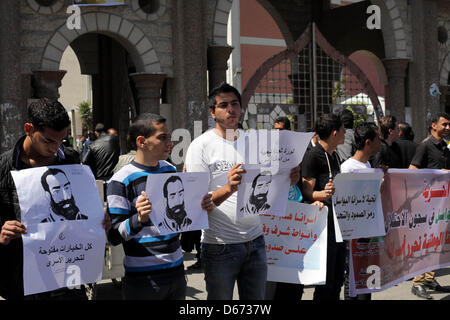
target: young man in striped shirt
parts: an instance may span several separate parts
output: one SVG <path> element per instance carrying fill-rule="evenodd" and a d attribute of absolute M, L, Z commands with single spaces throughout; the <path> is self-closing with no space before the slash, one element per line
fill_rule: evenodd
<path fill-rule="evenodd" d="M 125 276 L 122 282 L 122 293 L 124 299 L 179 300 L 185 299 L 186 283 L 184 274 L 183 255 L 180 245 L 178 233 L 160 236 L 158 230 L 151 221 L 149 216 L 153 210 L 145 191 L 147 176 L 153 174 L 176 172 L 176 168 L 166 161 L 172 148 L 172 144 L 166 123 L 164 118 L 158 115 L 147 113 L 139 116 L 134 120 L 129 130 L 130 143 L 135 146 L 137 151 L 135 159 L 118 171 L 108 183 L 107 192 L 108 209 L 113 225 L 109 234 L 109 241 L 115 245 L 122 243 L 125 251 L 124 267 L 125 271 Z M 211 211 L 212 207 L 211 195 L 206 195 L 202 200 L 202 208 Z"/>

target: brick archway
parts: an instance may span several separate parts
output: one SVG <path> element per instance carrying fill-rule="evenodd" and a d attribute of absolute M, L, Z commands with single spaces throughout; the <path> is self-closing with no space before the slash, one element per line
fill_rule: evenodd
<path fill-rule="evenodd" d="M 410 53 L 408 49 L 407 40 L 407 33 L 405 29 L 405 24 L 401 15 L 401 10 L 405 9 L 407 8 L 400 8 L 395 0 L 371 0 L 372 4 L 379 6 L 381 11 L 381 25 L 384 41 L 386 58 L 400 58 L 404 59 L 410 57 Z"/>
<path fill-rule="evenodd" d="M 160 61 L 154 48 L 150 40 L 139 27 L 127 20 L 117 15 L 107 13 L 95 12 L 90 12 L 81 15 L 81 29 L 69 30 L 65 24 L 56 30 L 46 45 L 41 60 L 41 70 L 59 70 L 60 61 L 65 50 L 70 43 L 83 34 L 92 33 L 98 33 L 107 35 L 122 44 L 129 53 L 135 65 L 138 72 L 161 73 L 161 68 Z"/>

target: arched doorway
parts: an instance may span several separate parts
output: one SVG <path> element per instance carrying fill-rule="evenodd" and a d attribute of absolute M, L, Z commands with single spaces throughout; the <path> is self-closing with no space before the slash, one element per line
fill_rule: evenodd
<path fill-rule="evenodd" d="M 88 102 L 92 107 L 92 124 L 88 131 L 92 131 L 95 124 L 100 122 L 104 124 L 106 128 L 118 129 L 122 151 L 127 152 L 126 137 L 130 120 L 138 113 L 139 101 L 137 101 L 135 85 L 129 75 L 136 72 L 136 68 L 127 51 L 122 45 L 111 37 L 96 33 L 89 33 L 80 36 L 70 43 L 66 50 L 73 53 L 79 64 L 80 74 L 77 80 L 69 72 L 64 76 L 60 90 L 60 101 L 70 103 L 70 107 L 78 111 L 78 104 L 84 101 Z M 72 132 L 75 139 L 82 133 L 86 136 L 87 132 Z M 78 93 L 79 102 L 75 102 L 76 97 L 66 97 Z M 81 85 L 80 78 L 85 78 Z M 71 65 L 66 65 L 70 71 Z"/>
<path fill-rule="evenodd" d="M 62 75 L 60 71 L 60 61 L 65 50 L 69 46 L 73 49 L 79 61 L 81 74 L 92 76 L 92 91 L 93 123 L 103 122 L 107 128 L 113 127 L 119 131 L 122 151 L 126 151 L 126 133 L 128 129 L 130 119 L 141 112 L 150 112 L 159 113 L 159 108 L 165 75 L 161 71 L 161 65 L 155 49 L 149 39 L 139 27 L 124 18 L 112 14 L 89 12 L 81 16 L 81 29 L 68 29 L 65 24 L 58 28 L 48 42 L 42 56 L 41 63 L 41 74 L 50 77 L 55 77 L 51 73 Z M 58 86 L 57 80 L 54 85 Z"/>

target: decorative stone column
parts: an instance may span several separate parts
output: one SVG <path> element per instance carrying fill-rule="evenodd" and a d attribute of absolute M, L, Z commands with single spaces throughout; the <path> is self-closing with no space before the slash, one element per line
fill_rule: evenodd
<path fill-rule="evenodd" d="M 400 59 L 394 58 L 392 59 L 384 59 L 383 63 L 385 67 L 388 78 L 387 93 L 387 98 L 385 107 L 387 115 L 395 116 L 398 122 L 405 121 L 405 87 L 406 71 L 409 63 L 409 59 Z"/>
<path fill-rule="evenodd" d="M 137 96 L 139 103 L 139 109 L 138 114 L 145 113 L 149 113 L 160 114 L 160 108 L 161 90 L 163 82 L 166 78 L 166 74 L 160 73 L 143 73 L 134 73 L 129 75 L 134 81 L 137 92 Z"/>
<path fill-rule="evenodd" d="M 228 68 L 227 62 L 234 47 L 226 46 L 209 46 L 207 52 L 207 64 L 209 72 L 209 92 L 214 88 L 221 83 L 226 81 L 226 72 Z"/>
<path fill-rule="evenodd" d="M 21 18 L 20 13 L 21 1 L 13 0 L 2 0 L 0 3 L 0 15 L 2 18 L 0 21 L 0 66 L 1 73 L 0 78 L 0 154 L 13 147 L 16 141 L 23 133 L 23 126 L 26 115 L 26 106 L 23 102 L 22 95 L 22 82 L 20 57 L 21 33 Z"/>
<path fill-rule="evenodd" d="M 41 98 L 58 99 L 60 96 L 58 91 L 61 84 L 62 79 L 67 72 L 63 70 L 52 71 L 48 70 L 36 70 L 32 72 L 32 86 L 34 90 L 33 98 Z"/>

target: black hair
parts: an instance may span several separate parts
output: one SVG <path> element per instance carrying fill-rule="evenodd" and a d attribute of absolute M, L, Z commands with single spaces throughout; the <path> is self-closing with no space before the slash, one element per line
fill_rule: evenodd
<path fill-rule="evenodd" d="M 148 113 L 144 113 L 139 115 L 133 120 L 131 125 L 130 125 L 128 134 L 129 138 L 129 145 L 131 150 L 137 150 L 136 139 L 139 135 L 147 138 L 154 134 L 156 130 L 154 126 L 154 123 L 158 124 L 165 123 L 166 119 L 158 114 Z"/>
<path fill-rule="evenodd" d="M 106 131 L 106 129 L 103 123 L 97 123 L 94 130 L 95 131 L 99 133 L 107 132 Z"/>
<path fill-rule="evenodd" d="M 284 129 L 289 130 L 291 129 L 291 123 L 289 119 L 287 117 L 283 116 L 281 116 L 277 117 L 274 121 L 274 123 L 284 123 Z"/>
<path fill-rule="evenodd" d="M 31 123 L 36 130 L 40 131 L 47 127 L 56 131 L 60 131 L 70 126 L 71 122 L 68 114 L 64 107 L 56 100 L 46 98 L 42 98 L 38 100 L 33 102 L 28 106 L 27 113 L 27 122 Z"/>
<path fill-rule="evenodd" d="M 413 141 L 414 139 L 414 133 L 409 123 L 405 122 L 400 122 L 398 125 L 399 129 L 402 133 L 402 137 L 404 137 L 404 139 Z"/>
<path fill-rule="evenodd" d="M 163 186 L 163 194 L 165 198 L 168 198 L 168 192 L 167 187 L 169 183 L 173 183 L 177 181 L 180 181 L 182 184 L 182 181 L 180 177 L 175 175 L 170 177 L 169 177 L 166 181 Z"/>
<path fill-rule="evenodd" d="M 448 113 L 442 112 L 440 112 L 431 117 L 431 123 L 437 123 L 441 117 L 447 120 L 450 120 L 450 115 Z"/>
<path fill-rule="evenodd" d="M 218 96 L 222 93 L 233 93 L 238 99 L 239 103 L 242 109 L 242 101 L 241 96 L 238 90 L 234 87 L 225 82 L 223 82 L 218 86 L 213 89 L 209 95 L 208 100 L 208 105 L 210 109 L 215 110 L 216 98 L 216 96 Z"/>
<path fill-rule="evenodd" d="M 50 192 L 48 182 L 47 184 L 47 180 L 46 180 L 49 175 L 53 175 L 53 176 L 59 173 L 61 173 L 65 175 L 67 179 L 65 172 L 60 169 L 56 168 L 50 168 L 42 175 L 41 179 L 41 183 L 45 191 Z"/>
<path fill-rule="evenodd" d="M 373 139 L 377 137 L 378 133 L 378 127 L 373 123 L 369 122 L 365 122 L 360 124 L 355 128 L 355 130 L 354 134 L 356 150 L 363 150 L 365 146 L 365 143 L 367 139 L 373 141 Z"/>
<path fill-rule="evenodd" d="M 341 112 L 340 117 L 342 122 L 344 126 L 344 128 L 349 129 L 353 129 L 354 123 L 354 116 L 352 111 L 347 109 L 345 109 Z"/>
<path fill-rule="evenodd" d="M 339 116 L 334 114 L 324 114 L 317 119 L 314 130 L 319 136 L 320 139 L 324 140 L 328 139 L 333 131 L 336 130 L 336 131 L 340 129 L 342 125 L 342 122 Z"/>

